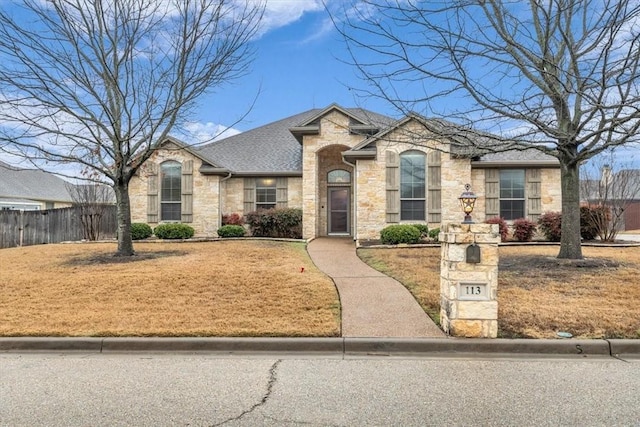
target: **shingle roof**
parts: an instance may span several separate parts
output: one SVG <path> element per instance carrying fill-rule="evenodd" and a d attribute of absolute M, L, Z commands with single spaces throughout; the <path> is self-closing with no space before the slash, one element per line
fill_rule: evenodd
<path fill-rule="evenodd" d="M 210 159 L 212 165 L 225 168 L 236 173 L 289 173 L 302 174 L 302 148 L 300 144 L 291 132 L 290 128 L 303 124 L 325 110 L 323 109 L 313 109 L 206 145 L 196 151 L 204 158 Z M 394 122 L 391 118 L 359 108 L 344 108 L 348 112 L 363 123 L 379 125 Z"/>
<path fill-rule="evenodd" d="M 480 157 L 478 161 L 480 163 L 486 162 L 487 163 L 492 162 L 509 163 L 526 161 L 527 162 L 551 162 L 556 163 L 559 161 L 554 157 L 535 149 L 528 149 L 526 150 L 515 150 L 485 154 Z"/>
<path fill-rule="evenodd" d="M 357 145 L 354 150 L 366 149 L 393 128 L 401 125 L 412 118 L 423 120 L 431 126 L 443 126 L 444 121 L 436 119 L 426 119 L 416 115 L 411 115 L 399 120 L 360 108 L 343 108 L 334 103 L 325 109 L 314 109 L 217 141 L 202 147 L 194 151 L 204 159 L 208 159 L 212 166 L 225 169 L 238 174 L 302 174 L 302 147 L 291 131 L 292 128 L 306 126 L 334 108 L 348 114 L 354 119 L 366 125 L 373 125 L 381 130 L 377 134 L 369 137 L 363 134 L 363 142 Z M 500 152 L 480 155 L 474 158 L 474 164 L 479 167 L 500 164 L 542 164 L 552 166 L 558 162 L 555 158 L 534 149 Z M 465 132 L 464 138 L 482 138 L 481 134 L 462 129 L 458 125 L 446 124 L 452 131 Z"/>
<path fill-rule="evenodd" d="M 35 169 L 26 169 L 14 167 L 0 161 L 0 198 L 11 199 L 20 199 L 42 201 L 72 202 L 72 198 L 67 190 L 65 181 L 50 173 Z"/>

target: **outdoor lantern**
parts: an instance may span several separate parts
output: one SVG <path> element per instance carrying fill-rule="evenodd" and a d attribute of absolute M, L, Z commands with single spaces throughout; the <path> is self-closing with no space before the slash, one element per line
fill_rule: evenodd
<path fill-rule="evenodd" d="M 465 213 L 465 217 L 463 223 L 465 224 L 469 224 L 473 223 L 471 216 L 471 214 L 473 211 L 475 203 L 477 196 L 470 190 L 471 188 L 470 184 L 465 184 L 465 191 L 460 195 L 459 199 L 464 213 Z"/>

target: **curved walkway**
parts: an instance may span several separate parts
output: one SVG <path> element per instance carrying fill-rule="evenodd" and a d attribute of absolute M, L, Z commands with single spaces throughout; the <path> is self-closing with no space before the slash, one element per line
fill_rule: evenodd
<path fill-rule="evenodd" d="M 342 310 L 342 337 L 446 337 L 443 333 L 425 313 L 407 289 L 397 281 L 375 270 L 360 260 L 356 253 L 355 244 L 351 238 L 316 238 L 307 245 L 308 253 L 317 267 L 333 279 L 339 292 Z"/>

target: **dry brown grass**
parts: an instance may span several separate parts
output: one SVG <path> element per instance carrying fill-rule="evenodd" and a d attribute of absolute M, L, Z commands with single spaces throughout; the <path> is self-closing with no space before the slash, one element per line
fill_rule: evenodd
<path fill-rule="evenodd" d="M 302 243 L 258 241 L 223 241 L 202 243 L 141 243 L 136 245 L 137 256 L 132 259 L 114 259 L 115 244 L 72 244 L 36 246 L 0 250 L 0 335 L 7 336 L 338 336 L 340 329 L 340 312 L 337 292 L 331 280 L 314 267 Z"/>
<path fill-rule="evenodd" d="M 566 331 L 583 338 L 640 338 L 640 251 L 639 247 L 623 248 L 586 247 L 582 250 L 588 262 L 578 263 L 564 263 L 554 259 L 559 248 L 552 246 L 530 246 L 514 247 L 500 247 L 499 289 L 498 293 L 500 337 L 554 338 L 558 331 Z M 401 249 L 360 249 L 358 253 L 368 263 L 403 282 L 429 314 L 437 321 L 440 301 L 439 292 L 440 248 L 405 248 Z"/>

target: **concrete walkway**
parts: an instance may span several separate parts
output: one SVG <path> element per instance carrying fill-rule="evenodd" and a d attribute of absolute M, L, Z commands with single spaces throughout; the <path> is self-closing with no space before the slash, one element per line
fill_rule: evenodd
<path fill-rule="evenodd" d="M 317 267 L 333 279 L 339 292 L 342 309 L 342 337 L 446 337 L 443 333 L 425 313 L 414 298 L 404 286 L 395 280 L 373 269 L 359 259 L 356 253 L 355 244 L 351 238 L 317 238 L 308 244 L 308 253 Z"/>

